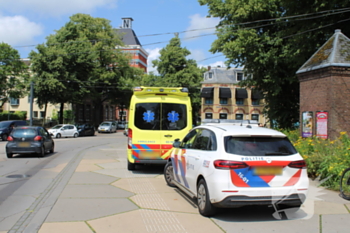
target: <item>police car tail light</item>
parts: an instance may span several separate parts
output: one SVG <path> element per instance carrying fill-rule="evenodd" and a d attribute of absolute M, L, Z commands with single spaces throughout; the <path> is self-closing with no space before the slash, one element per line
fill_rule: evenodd
<path fill-rule="evenodd" d="M 297 168 L 301 169 L 302 168 L 306 168 L 307 166 L 304 160 L 300 160 L 298 161 L 294 161 L 290 163 L 289 164 L 288 166 L 292 168 Z"/>
<path fill-rule="evenodd" d="M 215 160 L 214 163 L 214 167 L 217 169 L 239 169 L 248 167 L 248 165 L 244 162 L 237 161 L 221 160 Z"/>
<path fill-rule="evenodd" d="M 7 141 L 14 141 L 13 137 L 12 136 L 8 136 L 7 139 Z"/>
<path fill-rule="evenodd" d="M 132 149 L 132 129 L 129 128 L 128 131 L 128 149 Z"/>

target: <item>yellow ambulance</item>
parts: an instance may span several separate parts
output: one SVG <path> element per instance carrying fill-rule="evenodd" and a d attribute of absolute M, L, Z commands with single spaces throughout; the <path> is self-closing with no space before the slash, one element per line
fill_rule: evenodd
<path fill-rule="evenodd" d="M 177 87 L 136 87 L 132 96 L 129 109 L 128 136 L 128 161 L 127 166 L 128 170 L 134 170 L 136 164 L 165 164 L 170 156 L 172 145 L 175 139 L 182 138 L 189 132 L 192 127 L 192 110 L 191 103 L 187 88 Z"/>

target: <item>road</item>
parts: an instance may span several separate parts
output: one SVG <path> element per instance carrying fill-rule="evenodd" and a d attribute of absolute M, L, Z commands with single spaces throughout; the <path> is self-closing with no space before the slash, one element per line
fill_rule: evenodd
<path fill-rule="evenodd" d="M 56 146 L 55 153 L 39 158 L 34 155 L 18 156 L 7 160 L 5 153 L 5 142 L 0 142 L 0 233 L 9 232 L 37 232 L 41 233 L 64 232 L 197 232 L 205 233 L 222 232 L 313 232 L 317 233 L 340 232 L 348 232 L 350 225 L 349 202 L 340 198 L 337 193 L 317 187 L 317 182 L 312 181 L 308 198 L 303 207 L 296 212 L 285 211 L 279 216 L 272 207 L 256 207 L 221 210 L 214 218 L 206 218 L 199 215 L 195 201 L 188 198 L 178 190 L 167 186 L 163 178 L 163 168 L 159 166 L 139 166 L 136 171 L 127 171 L 126 166 L 126 137 L 120 132 L 113 134 L 97 134 L 93 137 L 65 138 L 55 139 Z"/>

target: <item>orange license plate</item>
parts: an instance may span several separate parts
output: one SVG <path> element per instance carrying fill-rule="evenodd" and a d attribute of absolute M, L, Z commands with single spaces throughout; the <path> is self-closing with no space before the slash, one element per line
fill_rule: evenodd
<path fill-rule="evenodd" d="M 28 142 L 19 142 L 18 145 L 18 147 L 30 147 L 30 143 Z"/>
<path fill-rule="evenodd" d="M 283 171 L 282 167 L 266 166 L 262 167 L 255 167 L 254 170 L 254 175 L 281 175 L 282 173 L 282 169 Z"/>
<path fill-rule="evenodd" d="M 141 151 L 140 154 L 140 158 L 143 159 L 158 159 L 160 158 L 160 154 L 159 151 Z"/>

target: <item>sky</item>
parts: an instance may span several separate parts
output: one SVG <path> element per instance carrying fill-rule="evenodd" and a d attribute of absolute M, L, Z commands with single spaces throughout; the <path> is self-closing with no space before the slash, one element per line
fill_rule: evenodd
<path fill-rule="evenodd" d="M 36 51 L 35 46 L 46 42 L 46 37 L 63 27 L 69 20 L 70 16 L 79 13 L 89 14 L 93 17 L 104 18 L 109 20 L 113 28 L 119 28 L 122 24 L 122 18 L 127 17 L 133 18 L 132 27 L 143 47 L 149 53 L 148 62 L 148 72 L 156 70 L 152 66 L 151 61 L 159 57 L 159 50 L 165 47 L 177 32 L 181 41 L 181 46 L 186 48 L 192 53 L 186 58 L 196 60 L 198 65 L 202 67 L 212 66 L 213 67 L 219 66 L 224 67 L 225 58 L 221 53 L 212 54 L 209 50 L 216 37 L 215 32 L 215 26 L 219 23 L 219 19 L 207 17 L 208 13 L 208 6 L 200 6 L 197 0 L 61 0 L 57 1 L 49 0 L 0 0 L 0 41 L 8 44 L 19 52 L 21 58 L 27 58 L 31 50 Z"/>

